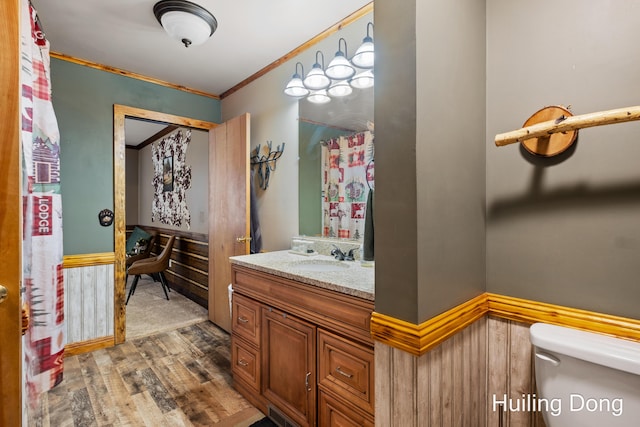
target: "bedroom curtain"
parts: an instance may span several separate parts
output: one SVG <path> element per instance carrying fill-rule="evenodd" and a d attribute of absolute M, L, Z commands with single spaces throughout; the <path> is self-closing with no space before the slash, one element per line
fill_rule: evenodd
<path fill-rule="evenodd" d="M 323 236 L 361 240 L 364 234 L 366 205 L 368 194 L 374 183 L 374 137 L 371 131 L 367 131 L 347 136 L 341 136 L 327 141 L 322 148 L 322 177 L 323 187 L 322 191 L 323 207 Z"/>
<path fill-rule="evenodd" d="M 44 35 L 35 10 L 28 0 L 21 0 L 21 120 L 21 134 L 23 178 L 23 301 L 27 304 L 31 321 L 24 337 L 24 372 L 26 387 L 25 400 L 34 408 L 38 403 L 40 394 L 50 389 L 62 380 L 65 339 L 64 318 L 64 299 L 61 196 L 60 191 L 60 137 L 56 118 L 51 100 L 49 44 Z"/>

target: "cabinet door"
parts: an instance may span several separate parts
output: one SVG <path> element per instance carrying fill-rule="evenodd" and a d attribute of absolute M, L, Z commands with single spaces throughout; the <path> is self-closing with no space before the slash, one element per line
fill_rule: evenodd
<path fill-rule="evenodd" d="M 262 395 L 293 421 L 301 426 L 315 426 L 316 412 L 316 330 L 314 325 L 280 311 L 270 308 L 262 308 L 262 341 L 261 345 L 262 359 Z"/>

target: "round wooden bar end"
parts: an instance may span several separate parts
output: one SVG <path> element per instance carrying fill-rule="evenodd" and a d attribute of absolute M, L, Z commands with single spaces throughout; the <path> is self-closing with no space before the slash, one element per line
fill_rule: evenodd
<path fill-rule="evenodd" d="M 558 155 L 565 151 L 577 140 L 578 130 L 571 130 L 571 131 L 555 133 L 527 139 L 523 140 L 521 143 L 526 150 L 532 154 L 545 157 L 550 157 Z M 556 121 L 560 122 L 573 115 L 569 110 L 561 106 L 548 106 L 539 110 L 535 113 L 523 124 L 523 128 L 544 122 L 552 121 Z"/>

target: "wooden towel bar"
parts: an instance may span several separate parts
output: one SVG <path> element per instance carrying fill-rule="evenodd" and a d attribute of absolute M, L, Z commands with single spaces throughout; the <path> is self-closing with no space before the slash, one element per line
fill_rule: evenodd
<path fill-rule="evenodd" d="M 533 138 L 549 136 L 555 133 L 571 131 L 591 127 L 640 120 L 640 106 L 635 106 L 624 108 L 616 109 L 566 117 L 562 117 L 555 120 L 546 121 L 527 126 L 517 130 L 499 134 L 495 138 L 495 142 L 496 146 L 503 146 Z"/>

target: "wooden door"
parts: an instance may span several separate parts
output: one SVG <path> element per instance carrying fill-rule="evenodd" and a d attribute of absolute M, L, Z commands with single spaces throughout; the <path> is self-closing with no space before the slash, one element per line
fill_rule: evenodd
<path fill-rule="evenodd" d="M 304 321 L 272 308 L 262 308 L 262 340 L 261 344 L 262 364 L 262 394 L 268 401 L 273 403 L 288 417 L 297 424 L 301 426 L 315 426 L 316 412 L 316 330 L 315 326 Z"/>
<path fill-rule="evenodd" d="M 22 355 L 21 340 L 21 302 L 20 291 L 21 265 L 21 225 L 20 154 L 19 45 L 19 1 L 0 1 L 0 91 L 0 123 L 2 123 L 0 138 L 0 204 L 0 285 L 6 288 L 7 296 L 0 306 L 0 426 L 20 426 L 22 413 L 21 362 Z"/>
<path fill-rule="evenodd" d="M 246 113 L 218 126 L 210 131 L 209 164 L 209 295 L 208 303 L 209 319 L 228 332 L 231 332 L 230 304 L 229 302 L 228 287 L 231 282 L 231 269 L 229 258 L 231 256 L 248 254 L 250 249 L 249 238 L 250 232 L 250 204 L 249 135 L 250 115 Z"/>

